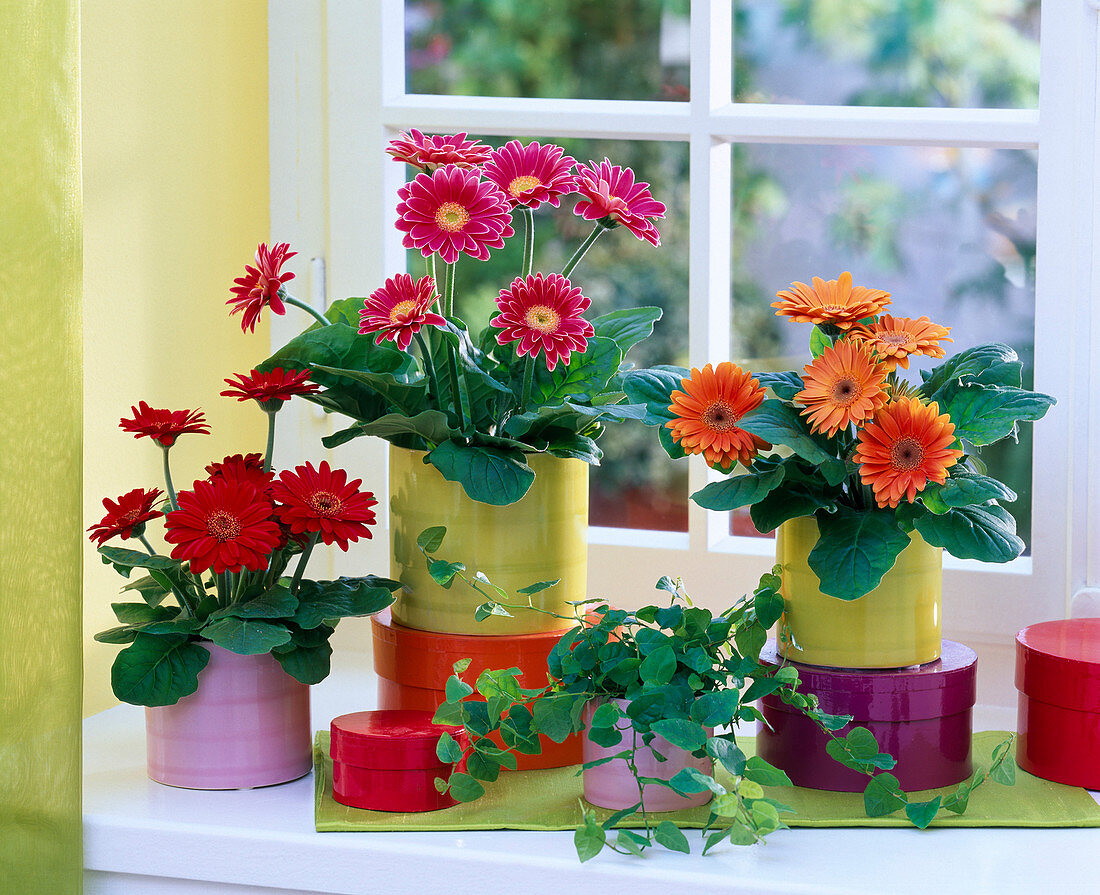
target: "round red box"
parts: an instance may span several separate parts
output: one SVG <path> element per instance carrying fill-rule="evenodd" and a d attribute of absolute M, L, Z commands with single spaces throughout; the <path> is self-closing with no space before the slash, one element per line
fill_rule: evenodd
<path fill-rule="evenodd" d="M 543 687 L 547 681 L 547 656 L 566 630 L 518 635 L 486 636 L 439 633 L 408 628 L 393 622 L 389 609 L 372 617 L 374 669 L 378 675 L 378 704 L 381 709 L 407 709 L 433 712 L 445 699 L 445 685 L 455 662 L 467 658 L 473 661 L 464 677 L 472 681 L 485 669 L 521 668 L 520 685 L 526 688 Z M 568 766 L 583 762 L 580 735 L 571 735 L 561 745 L 545 737 L 541 738 L 542 752 L 538 755 L 517 754 L 517 770 L 533 770 Z M 499 746 L 504 746 L 495 733 L 492 740 Z"/>
<path fill-rule="evenodd" d="M 448 778 L 455 766 L 437 759 L 436 746 L 441 735 L 449 732 L 464 749 L 467 743 L 466 731 L 460 727 L 431 724 L 431 712 L 388 710 L 346 714 L 333 719 L 330 728 L 330 751 L 333 767 L 333 797 L 339 803 L 353 807 L 392 812 L 424 812 L 453 806 L 457 803 L 451 796 L 437 792 L 434 781 L 437 777 Z"/>
<path fill-rule="evenodd" d="M 1020 767 L 1031 774 L 1060 783 L 1100 790 L 1100 617 L 1043 622 L 1025 627 L 1016 636 L 1015 684 L 1018 691 L 1018 729 L 1017 760 Z"/>
<path fill-rule="evenodd" d="M 898 761 L 892 771 L 903 790 L 914 791 L 957 784 L 971 775 L 972 710 L 976 692 L 976 653 L 964 645 L 944 639 L 940 660 L 900 669 L 860 669 L 828 668 L 788 662 L 800 672 L 800 691 L 817 696 L 823 712 L 853 716 L 853 722 L 837 734 L 843 736 L 850 727 L 861 726 L 871 731 L 882 750 Z M 757 737 L 758 755 L 786 772 L 796 786 L 830 791 L 861 792 L 866 788 L 868 777 L 838 763 L 825 751 L 829 737 L 800 712 L 771 695 L 761 699 L 762 712 L 771 729 L 763 725 Z M 781 663 L 774 641 L 769 641 L 759 658 L 763 664 L 777 666 Z"/>

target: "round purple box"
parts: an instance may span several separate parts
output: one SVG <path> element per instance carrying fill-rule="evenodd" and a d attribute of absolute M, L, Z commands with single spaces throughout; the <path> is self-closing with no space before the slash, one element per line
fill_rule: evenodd
<path fill-rule="evenodd" d="M 874 734 L 880 749 L 898 760 L 892 771 L 904 791 L 915 791 L 957 784 L 971 775 L 972 708 L 975 701 L 976 653 L 964 645 L 944 639 L 940 659 L 926 664 L 898 669 L 854 669 L 830 668 L 782 662 L 774 641 L 768 641 L 759 659 L 765 665 L 791 664 L 798 669 L 802 692 L 817 695 L 822 712 L 853 716 L 853 722 L 837 734 L 842 736 L 851 727 L 864 726 Z M 827 735 L 801 713 L 770 694 L 761 700 L 761 708 L 770 730 L 763 724 L 757 738 L 757 754 L 785 772 L 796 786 L 833 791 L 862 792 L 869 778 L 838 763 L 826 753 Z"/>

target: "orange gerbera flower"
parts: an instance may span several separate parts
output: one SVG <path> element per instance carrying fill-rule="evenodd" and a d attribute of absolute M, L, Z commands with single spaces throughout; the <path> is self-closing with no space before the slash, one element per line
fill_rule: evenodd
<path fill-rule="evenodd" d="M 942 340 L 952 342 L 948 335 L 950 328 L 933 323 L 926 315 L 918 318 L 896 318 L 883 314 L 877 321 L 869 326 L 858 326 L 851 330 L 852 338 L 873 348 L 889 372 L 900 366 L 908 370 L 910 356 L 945 357 L 945 350 L 937 344 Z"/>
<path fill-rule="evenodd" d="M 862 481 L 872 486 L 878 507 L 897 507 L 903 496 L 910 504 L 929 481 L 941 484 L 946 480 L 948 470 L 963 455 L 963 451 L 949 447 L 955 440 L 955 427 L 947 414 L 940 414 L 936 402 L 925 405 L 915 398 L 901 398 L 887 405 L 879 411 L 874 420 L 858 432 L 856 455 Z"/>
<path fill-rule="evenodd" d="M 768 449 L 771 445 L 735 425 L 745 414 L 759 406 L 764 399 L 765 391 L 756 379 L 733 363 L 721 362 L 715 370 L 709 363 L 701 370 L 693 368 L 690 377 L 681 380 L 684 391 L 672 391 L 669 411 L 677 417 L 664 425 L 671 430 L 673 439 L 688 453 L 702 453 L 710 466 L 725 468 L 738 461 L 747 466 L 751 464 L 758 451 Z"/>
<path fill-rule="evenodd" d="M 851 272 L 844 272 L 836 280 L 824 281 L 814 276 L 812 287 L 800 282 L 794 282 L 791 289 L 776 292 L 781 301 L 772 303 L 777 316 L 786 316 L 795 321 L 834 325 L 846 331 L 857 324 L 859 320 L 878 314 L 890 301 L 890 294 L 881 290 L 852 286 Z"/>
<path fill-rule="evenodd" d="M 887 395 L 883 387 L 886 376 L 885 366 L 877 361 L 868 348 L 848 341 L 841 341 L 831 347 L 827 347 L 819 357 L 804 367 L 803 378 L 804 389 L 794 396 L 795 401 L 805 406 L 802 414 L 807 417 L 814 432 L 824 432 L 831 437 L 840 429 L 854 423 L 858 426 L 872 417 L 886 403 Z"/>

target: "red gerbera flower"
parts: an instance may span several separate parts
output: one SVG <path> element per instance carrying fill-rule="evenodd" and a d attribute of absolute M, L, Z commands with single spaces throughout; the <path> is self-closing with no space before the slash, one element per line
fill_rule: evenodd
<path fill-rule="evenodd" d="M 490 182 L 480 180 L 477 171 L 465 171 L 453 164 L 436 169 L 432 174 L 422 173 L 399 190 L 398 220 L 394 226 L 406 234 L 403 241 L 404 248 L 419 249 L 426 258 L 437 251 L 446 263 L 453 263 L 462 252 L 483 261 L 490 257 L 489 248 L 502 248 L 505 238 L 514 235 L 507 197 Z"/>
<path fill-rule="evenodd" d="M 235 296 L 226 302 L 233 306 L 230 315 L 243 311 L 242 330 L 253 331 L 264 307 L 269 306 L 274 314 L 285 315 L 285 306 L 279 295 L 284 283 L 296 277 L 292 272 L 282 273 L 281 268 L 288 259 L 295 256 L 297 252 L 288 252 L 289 243 L 279 243 L 270 248 L 262 242 L 258 247 L 255 257 L 256 266 L 246 265 L 246 275 L 235 279 L 231 291 Z"/>
<path fill-rule="evenodd" d="M 427 136 L 415 128 L 391 141 L 386 150 L 395 160 L 419 167 L 429 173 L 437 167 L 450 164 L 463 168 L 477 168 L 490 157 L 491 148 L 475 140 L 466 140 L 466 134 Z"/>
<path fill-rule="evenodd" d="M 308 382 L 310 370 L 289 370 L 285 371 L 280 367 L 267 372 L 252 370 L 250 374 L 235 374 L 236 380 L 229 378 L 223 380 L 233 388 L 220 392 L 222 396 L 237 397 L 239 401 L 256 400 L 264 410 L 278 410 L 284 402 L 296 395 L 303 395 L 316 392 L 320 386 Z"/>
<path fill-rule="evenodd" d="M 202 413 L 198 410 L 186 410 L 176 411 L 152 408 L 143 401 L 137 406 L 132 406 L 133 419 L 121 418 L 119 426 L 125 431 L 135 433 L 137 438 L 146 437 L 154 438 L 164 447 L 171 447 L 179 435 L 191 433 L 198 434 L 210 434 L 210 430 Z"/>
<path fill-rule="evenodd" d="M 558 208 L 561 196 L 575 191 L 576 183 L 571 169 L 577 160 L 564 155 L 564 148 L 552 144 L 544 145 L 534 141 L 525 147 L 518 140 L 512 140 L 492 154 L 483 169 L 483 175 L 505 193 L 511 206 L 522 205 L 537 209 L 544 201 Z"/>
<path fill-rule="evenodd" d="M 256 487 L 259 491 L 264 492 L 269 488 L 274 478 L 274 473 L 270 471 L 264 471 L 264 463 L 263 456 L 259 453 L 249 453 L 245 455 L 238 454 L 225 457 L 222 461 L 209 464 L 205 469 L 211 479 L 220 477 L 229 480 L 246 482 Z"/>
<path fill-rule="evenodd" d="M 281 521 L 290 527 L 292 534 L 318 533 L 326 546 L 334 542 L 346 552 L 349 543 L 372 536 L 368 526 L 374 524 L 376 520 L 372 507 L 377 504 L 372 492 L 359 492 L 360 479 L 348 482 L 345 470 L 331 470 L 326 460 L 317 469 L 310 463 L 296 467 L 294 472 L 284 470 L 273 486 L 273 497 L 282 504 L 278 509 Z"/>
<path fill-rule="evenodd" d="M 502 329 L 496 340 L 501 345 L 518 340 L 517 355 L 536 357 L 540 348 L 544 351 L 548 371 L 554 370 L 559 358 L 567 365 L 572 351 L 585 352 L 588 338 L 595 334 L 592 324 L 579 315 L 590 306 L 590 300 L 567 279 L 555 273 L 545 278 L 539 273 L 524 279 L 516 278 L 508 289 L 501 290 L 496 302 L 501 313 L 489 321 L 490 325 Z"/>
<path fill-rule="evenodd" d="M 274 509 L 272 503 L 252 484 L 215 475 L 214 479 L 195 481 L 192 491 L 182 491 L 177 494 L 178 509 L 165 516 L 166 540 L 175 545 L 171 553 L 172 558 L 190 561 L 191 572 L 198 574 L 211 568 L 214 573 L 263 570 L 267 567 L 270 554 L 280 545 L 280 529 L 272 517 Z"/>
<path fill-rule="evenodd" d="M 89 537 L 100 546 L 112 537 L 119 536 L 124 540 L 143 533 L 146 522 L 163 514 L 153 508 L 163 493 L 160 489 L 147 490 L 142 488 L 138 488 L 118 497 L 117 503 L 105 498 L 101 503 L 108 512 L 100 521 L 87 529 L 91 533 Z"/>
<path fill-rule="evenodd" d="M 386 280 L 385 286 L 373 292 L 364 302 L 364 309 L 360 310 L 359 334 L 377 333 L 376 345 L 387 339 L 393 340 L 401 350 L 406 350 L 413 337 L 424 325 L 445 326 L 447 321 L 441 316 L 427 310 L 437 300 L 434 277 L 425 276 L 414 282 L 410 274 L 400 274 Z"/>
<path fill-rule="evenodd" d="M 576 189 L 586 198 L 575 205 L 574 213 L 588 220 L 603 221 L 610 226 L 623 225 L 639 238 L 648 241 L 655 246 L 660 246 L 660 234 L 650 220 L 665 217 L 666 206 L 652 197 L 647 182 L 635 182 L 633 169 L 613 165 L 607 158 L 597 166 L 595 162 L 577 165 Z"/>

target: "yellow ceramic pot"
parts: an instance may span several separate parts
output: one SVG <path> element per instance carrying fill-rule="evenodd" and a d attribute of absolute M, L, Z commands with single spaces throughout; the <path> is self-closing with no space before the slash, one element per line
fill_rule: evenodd
<path fill-rule="evenodd" d="M 437 558 L 464 563 L 470 575 L 479 570 L 521 603 L 527 599 L 516 591 L 533 583 L 561 578 L 560 584 L 533 595 L 535 606 L 571 617 L 573 608 L 566 602 L 586 599 L 587 573 L 588 467 L 583 461 L 540 454 L 528 455 L 527 462 L 536 475 L 531 488 L 521 500 L 508 506 L 492 506 L 469 499 L 459 483 L 446 481 L 434 466 L 423 463 L 424 452 L 390 447 L 391 576 L 404 584 L 392 608 L 393 621 L 410 628 L 446 633 L 496 635 L 531 633 L 568 628 L 572 623 L 533 611 L 517 611 L 512 618 L 494 616 L 478 623 L 473 612 L 485 599 L 459 579 L 447 590 L 433 582 L 415 540 L 421 531 L 432 526 L 446 525 L 447 534 Z"/>
<path fill-rule="evenodd" d="M 927 663 L 940 657 L 941 639 L 942 549 L 930 545 L 914 530 L 909 543 L 877 588 L 855 601 L 845 601 L 820 593 L 818 580 L 808 565 L 808 556 L 818 537 L 817 521 L 812 517 L 801 517 L 784 522 L 777 531 L 777 562 L 782 565 L 782 593 L 786 607 L 776 635 L 782 655 L 793 661 L 830 667 L 891 668 Z"/>

